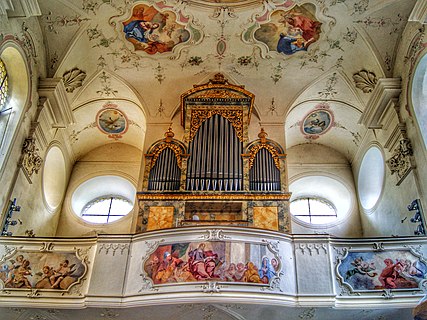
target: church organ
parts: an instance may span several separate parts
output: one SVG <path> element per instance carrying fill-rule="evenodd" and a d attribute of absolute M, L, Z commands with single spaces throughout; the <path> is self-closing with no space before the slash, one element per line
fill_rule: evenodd
<path fill-rule="evenodd" d="M 143 189 L 138 195 L 140 210 L 137 228 L 139 232 L 168 228 L 197 225 L 235 225 L 274 230 L 290 233 L 289 202 L 290 195 L 287 191 L 284 150 L 279 144 L 267 138 L 267 134 L 262 127 L 257 140 L 249 142 L 248 131 L 255 96 L 241 86 L 231 84 L 219 73 L 206 84 L 196 85 L 181 96 L 181 123 L 185 129 L 183 141 L 176 140 L 171 127 L 165 134 L 165 138 L 157 141 L 149 149 L 145 157 L 145 169 Z"/>

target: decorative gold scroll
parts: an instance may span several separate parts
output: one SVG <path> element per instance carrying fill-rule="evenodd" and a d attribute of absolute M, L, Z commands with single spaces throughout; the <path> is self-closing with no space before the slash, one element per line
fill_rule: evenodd
<path fill-rule="evenodd" d="M 240 200 L 245 201 L 288 201 L 292 194 L 288 192 L 284 193 L 265 194 L 249 193 L 228 194 L 226 193 L 196 193 L 192 194 L 182 193 L 154 193 L 150 192 L 144 193 L 138 192 L 137 195 L 138 200 L 145 201 L 203 201 L 201 200 L 212 201 L 217 200 L 236 201 Z"/>
<path fill-rule="evenodd" d="M 228 105 L 233 102 L 241 102 L 237 104 L 248 107 L 248 117 L 247 121 L 249 126 L 251 116 L 253 109 L 255 95 L 252 93 L 244 89 L 245 86 L 230 84 L 223 74 L 217 73 L 212 80 L 211 78 L 207 83 L 199 85 L 194 85 L 192 89 L 189 90 L 181 95 L 181 125 L 185 126 L 187 100 L 191 99 L 200 100 L 208 99 L 217 100 L 215 99 L 224 100 L 225 104 Z M 205 105 L 209 105 L 209 100 L 202 104 Z"/>
<path fill-rule="evenodd" d="M 164 149 L 165 150 L 166 148 L 170 148 L 174 153 L 177 159 L 177 164 L 180 169 L 182 169 L 182 151 L 180 147 L 179 146 L 172 143 L 164 143 L 156 146 L 152 153 L 152 157 L 150 169 L 153 168 L 158 158 Z"/>
<path fill-rule="evenodd" d="M 276 167 L 280 170 L 280 163 L 279 154 L 277 150 L 272 145 L 266 144 L 255 144 L 250 150 L 248 156 L 249 154 L 249 170 L 253 166 L 256 155 L 260 150 L 264 148 L 269 152 L 271 153 L 274 162 Z"/>
<path fill-rule="evenodd" d="M 229 91 L 231 90 L 225 89 L 214 89 L 210 90 L 203 91 L 199 94 L 197 94 L 192 98 L 203 99 L 242 99 L 242 95 Z"/>
<path fill-rule="evenodd" d="M 219 108 L 217 109 L 195 109 L 191 110 L 191 117 L 190 132 L 189 141 L 192 141 L 202 123 L 211 117 L 216 114 L 220 115 L 229 121 L 232 125 L 236 131 L 236 135 L 240 141 L 243 141 L 243 110 L 238 108 Z"/>

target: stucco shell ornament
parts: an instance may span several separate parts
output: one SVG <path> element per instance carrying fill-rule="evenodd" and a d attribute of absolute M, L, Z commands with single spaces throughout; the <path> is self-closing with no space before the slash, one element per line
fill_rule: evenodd
<path fill-rule="evenodd" d="M 65 88 L 68 93 L 72 93 L 76 89 L 82 86 L 84 80 L 85 80 L 86 76 L 86 72 L 83 71 L 78 68 L 74 68 L 72 69 L 67 71 L 63 74 L 63 78 L 62 78 Z"/>

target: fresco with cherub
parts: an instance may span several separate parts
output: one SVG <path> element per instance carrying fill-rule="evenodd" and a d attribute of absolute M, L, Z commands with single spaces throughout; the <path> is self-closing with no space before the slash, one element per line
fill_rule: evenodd
<path fill-rule="evenodd" d="M 305 4 L 300 6 L 294 6 L 290 11 L 277 10 L 272 13 L 269 22 L 261 24 L 260 28 L 255 31 L 254 36 L 255 39 L 266 44 L 270 51 L 275 51 L 287 55 L 291 55 L 300 51 L 307 51 L 310 45 L 319 39 L 321 31 L 321 23 L 315 18 L 315 9 L 314 5 L 309 4 Z"/>
<path fill-rule="evenodd" d="M 3 288 L 28 289 L 47 289 L 66 290 L 74 283 L 78 282 L 82 278 L 86 271 L 86 267 L 78 257 L 73 253 L 58 253 L 48 252 L 48 253 L 20 251 L 10 257 L 1 264 L 0 275 L 0 279 L 3 283 Z"/>
<path fill-rule="evenodd" d="M 180 243 L 159 246 L 148 258 L 143 266 L 146 273 L 152 280 L 154 284 L 159 284 L 202 281 L 212 280 L 230 282 L 260 284 L 267 284 L 281 273 L 281 268 L 279 259 L 268 249 L 266 245 L 231 242 L 213 241 L 215 242 L 202 242 Z"/>
<path fill-rule="evenodd" d="M 148 6 L 143 4 L 139 4 L 134 7 L 130 18 L 123 22 L 123 32 L 126 39 L 133 44 L 135 50 L 140 50 L 150 54 L 169 52 L 177 45 L 187 41 L 191 35 L 185 28 L 185 26 L 181 25 L 176 22 L 176 14 L 170 11 L 160 12 L 152 6 Z"/>
<path fill-rule="evenodd" d="M 369 252 L 351 252 L 343 259 L 338 267 L 338 272 L 344 283 L 348 284 L 355 291 L 383 290 L 386 289 L 414 289 L 419 288 L 421 283 L 426 279 L 427 269 L 426 263 L 409 251 L 399 250 L 391 251 Z"/>

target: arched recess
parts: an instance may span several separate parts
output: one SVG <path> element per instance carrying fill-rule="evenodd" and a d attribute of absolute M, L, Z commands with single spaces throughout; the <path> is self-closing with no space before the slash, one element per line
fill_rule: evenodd
<path fill-rule="evenodd" d="M 0 46 L 0 58 L 3 62 L 8 76 L 8 89 L 6 102 L 0 112 L 0 176 L 4 170 L 4 165 L 8 158 L 16 136 L 17 130 L 24 114 L 30 98 L 29 92 L 31 85 L 30 72 L 28 64 L 23 50 L 15 40 L 11 39 L 6 39 Z"/>

